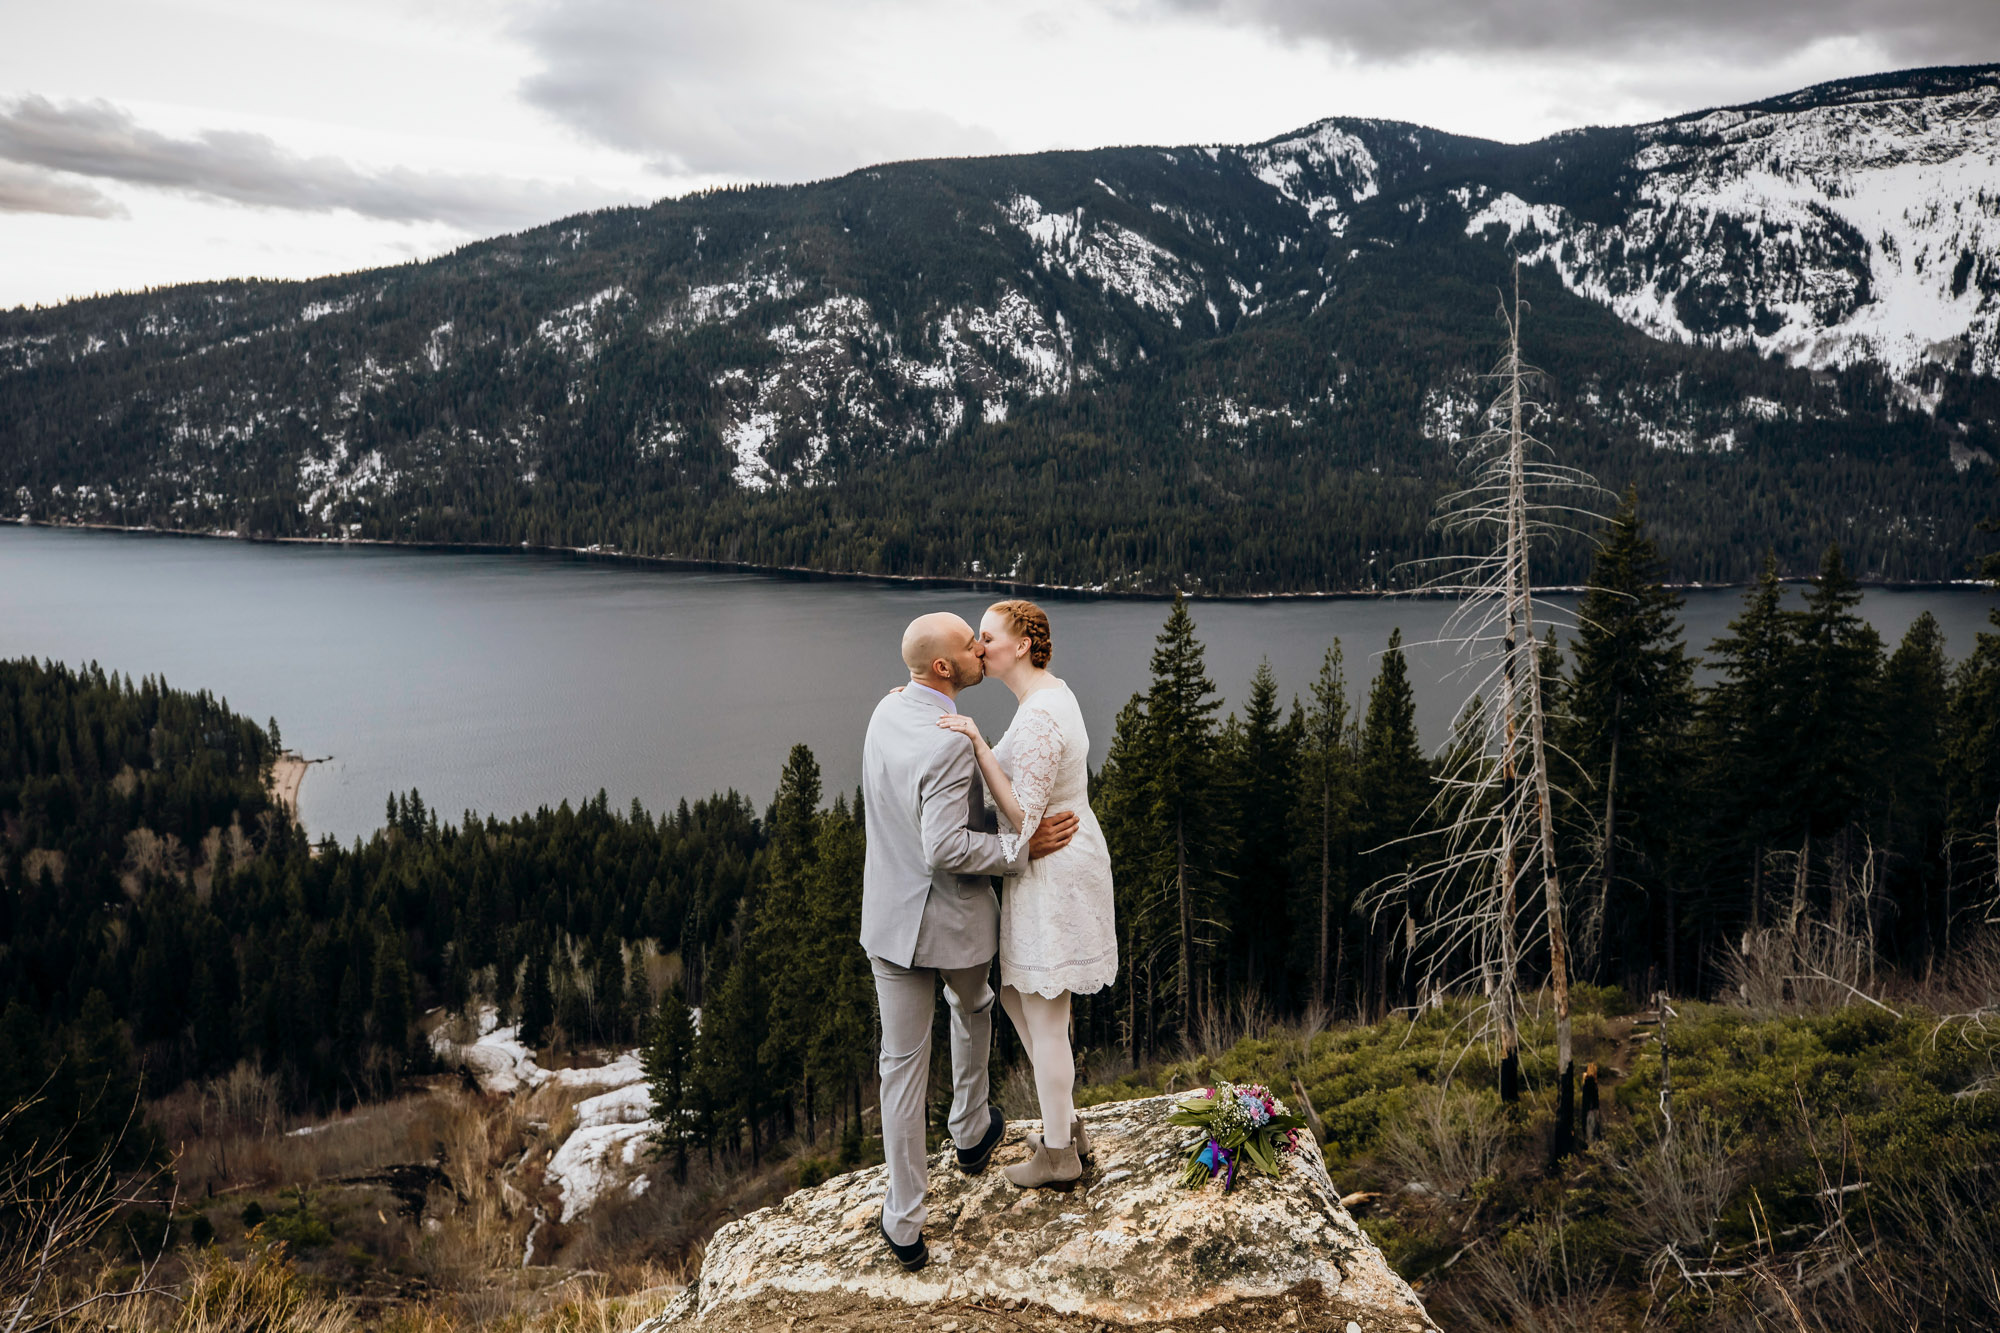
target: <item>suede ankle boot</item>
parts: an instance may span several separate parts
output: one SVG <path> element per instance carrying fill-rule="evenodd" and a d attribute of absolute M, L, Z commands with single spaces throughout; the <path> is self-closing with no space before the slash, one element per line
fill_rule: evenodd
<path fill-rule="evenodd" d="M 1079 1179 L 1084 1172 L 1075 1144 L 1061 1149 L 1051 1149 L 1044 1143 L 1036 1141 L 1032 1157 L 1028 1161 L 1004 1167 L 1003 1173 L 1010 1182 L 1021 1189 L 1068 1185 Z"/>
<path fill-rule="evenodd" d="M 1079 1117 L 1071 1119 L 1071 1143 L 1076 1149 L 1080 1159 L 1087 1164 L 1094 1159 L 1083 1123 Z M 1031 1132 L 1025 1136 L 1031 1152 L 1041 1146 L 1044 1140 L 1041 1133 Z"/>

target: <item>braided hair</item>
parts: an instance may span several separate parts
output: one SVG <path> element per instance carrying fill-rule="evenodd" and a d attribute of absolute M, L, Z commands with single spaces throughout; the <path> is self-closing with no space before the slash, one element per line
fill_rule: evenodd
<path fill-rule="evenodd" d="M 1028 600 L 1009 600 L 995 603 L 987 609 L 1006 618 L 1013 633 L 1029 642 L 1029 660 L 1035 668 L 1046 668 L 1052 656 L 1052 638 L 1048 617 L 1038 605 Z"/>

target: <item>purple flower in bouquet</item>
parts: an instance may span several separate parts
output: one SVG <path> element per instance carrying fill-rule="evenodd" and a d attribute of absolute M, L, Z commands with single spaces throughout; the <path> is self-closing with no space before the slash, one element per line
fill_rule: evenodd
<path fill-rule="evenodd" d="M 1288 1113 L 1283 1104 L 1261 1085 L 1234 1085 L 1224 1082 L 1179 1100 L 1168 1117 L 1169 1124 L 1201 1129 L 1203 1137 L 1190 1146 L 1190 1154 L 1181 1178 L 1183 1185 L 1196 1189 L 1217 1175 L 1224 1176 L 1223 1193 L 1231 1191 L 1246 1163 L 1265 1175 L 1277 1176 L 1280 1156 L 1298 1150 L 1298 1131 L 1305 1121 Z"/>

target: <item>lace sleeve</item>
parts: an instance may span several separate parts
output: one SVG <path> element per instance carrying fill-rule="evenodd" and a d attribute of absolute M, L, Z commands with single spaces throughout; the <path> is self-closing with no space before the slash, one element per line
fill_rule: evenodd
<path fill-rule="evenodd" d="M 1022 827 L 1016 833 L 999 835 L 1010 862 L 1034 832 L 1045 812 L 1060 769 L 1065 743 L 1060 722 L 1043 708 L 1023 708 L 1010 732 L 1014 770 L 1012 777 L 1015 798 L 1023 817 Z"/>

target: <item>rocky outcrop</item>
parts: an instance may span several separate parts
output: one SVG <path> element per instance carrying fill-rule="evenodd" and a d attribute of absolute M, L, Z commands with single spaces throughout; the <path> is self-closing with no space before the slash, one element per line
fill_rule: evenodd
<path fill-rule="evenodd" d="M 1164 1122 L 1172 1100 L 1164 1097 L 1092 1108 L 1084 1114 L 1096 1162 L 1070 1192 L 1020 1191 L 1007 1183 L 997 1166 L 1026 1157 L 1025 1133 L 1039 1124 L 1016 1121 L 989 1171 L 971 1179 L 957 1172 L 948 1144 L 931 1159 L 927 1269 L 908 1275 L 896 1265 L 877 1232 L 885 1168 L 864 1169 L 806 1190 L 721 1228 L 707 1247 L 700 1275 L 671 1312 L 634 1333 L 712 1333 L 740 1329 L 932 1327 L 946 1333 L 1005 1327 L 1161 1327 L 1180 1320 L 1193 1333 L 1213 1327 L 1331 1329 L 1338 1333 L 1424 1333 L 1435 1328 L 1420 1301 L 1341 1206 L 1317 1146 L 1307 1138 L 1276 1179 L 1251 1177 L 1226 1197 L 1217 1182 L 1195 1192 L 1178 1184 L 1188 1135 Z"/>

